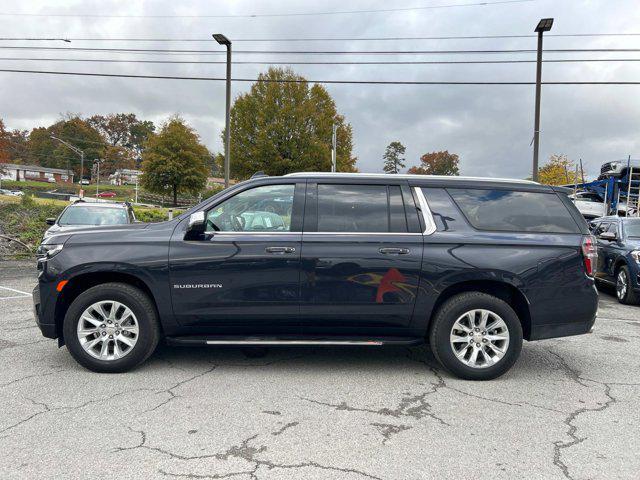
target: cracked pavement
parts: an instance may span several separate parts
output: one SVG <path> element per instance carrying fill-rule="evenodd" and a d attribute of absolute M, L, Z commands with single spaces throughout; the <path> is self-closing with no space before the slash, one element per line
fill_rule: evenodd
<path fill-rule="evenodd" d="M 31 316 L 31 298 L 11 290 L 30 292 L 37 279 L 33 262 L 0 261 L 0 318 L 0 402 L 0 476 L 4 479 L 42 478 L 205 479 L 413 479 L 438 478 L 621 479 L 636 479 L 640 470 L 640 378 L 640 307 L 619 305 L 613 296 L 602 292 L 595 334 L 523 344 L 522 358 L 506 376 L 484 383 L 462 381 L 441 370 L 427 348 L 273 348 L 265 358 L 249 359 L 233 348 L 161 348 L 137 371 L 118 375 L 88 373 L 52 341 L 42 337 Z"/>

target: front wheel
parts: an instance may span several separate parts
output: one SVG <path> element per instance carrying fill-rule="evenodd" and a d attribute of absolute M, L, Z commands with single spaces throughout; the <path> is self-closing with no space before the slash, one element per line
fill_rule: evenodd
<path fill-rule="evenodd" d="M 122 283 L 108 283 L 92 287 L 81 294 L 72 302 L 65 316 L 63 330 L 66 346 L 76 361 L 90 370 L 98 372 L 111 373 L 125 372 L 137 366 L 149 357 L 155 349 L 159 340 L 160 333 L 154 305 L 146 294 L 133 286 Z"/>
<path fill-rule="evenodd" d="M 511 368 L 520 355 L 523 336 L 521 324 L 515 312 L 506 302 L 487 294 L 479 292 L 469 292 L 454 296 L 443 304 L 435 316 L 431 330 L 430 345 L 437 360 L 448 370 L 458 377 L 471 380 L 487 380 L 495 378 L 503 374 Z"/>
<path fill-rule="evenodd" d="M 616 295 L 619 302 L 623 304 L 638 304 L 640 300 L 634 290 L 632 284 L 629 270 L 627 266 L 623 265 L 618 269 L 616 277 Z"/>

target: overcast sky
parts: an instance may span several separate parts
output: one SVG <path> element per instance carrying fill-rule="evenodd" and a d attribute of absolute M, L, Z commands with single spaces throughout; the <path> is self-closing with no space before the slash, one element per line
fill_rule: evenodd
<path fill-rule="evenodd" d="M 211 49 L 221 48 L 208 38 L 219 31 L 233 40 L 245 38 L 446 36 L 531 34 L 540 17 L 555 17 L 552 33 L 640 33 L 640 11 L 637 0 L 536 0 L 520 3 L 354 14 L 242 18 L 204 18 L 197 15 L 225 15 L 327 12 L 479 3 L 475 0 L 319 1 L 136 1 L 4 1 L 0 13 L 119 15 L 115 18 L 55 16 L 0 16 L 0 37 L 72 37 L 199 38 L 207 40 L 199 43 L 115 42 L 14 42 L 0 41 L 0 45 L 25 46 Z M 398 139 L 406 146 L 407 167 L 417 164 L 422 153 L 445 149 L 460 155 L 462 175 L 527 177 L 531 170 L 534 98 L 534 86 L 435 86 L 327 85 L 339 109 L 354 129 L 354 146 L 360 172 L 380 172 L 385 145 Z M 124 79 L 0 73 L 0 116 L 9 128 L 29 129 L 50 124 L 66 112 L 88 115 L 132 111 L 141 118 L 161 122 L 176 112 L 189 121 L 212 151 L 221 151 L 220 131 L 224 124 L 224 82 Z M 588 175 L 594 177 L 603 161 L 640 156 L 640 86 L 551 86 L 542 87 L 541 164 L 553 153 L 564 153 L 574 160 L 582 158 Z M 312 80 L 535 81 L 535 63 L 495 65 L 297 65 L 295 71 Z M 5 60 L 5 57 L 167 59 L 158 55 L 16 50 L 2 50 L 1 68 L 118 73 L 224 77 L 224 65 L 198 65 L 110 64 Z M 509 39 L 295 42 L 233 43 L 236 50 L 438 50 L 535 49 L 536 38 Z M 542 78 L 548 81 L 640 81 L 640 62 L 545 63 Z M 252 55 L 236 53 L 233 60 L 293 61 L 298 60 L 428 60 L 535 59 L 535 54 L 503 55 L 344 56 Z M 546 37 L 545 48 L 640 48 L 640 36 L 619 37 Z M 618 53 L 548 53 L 544 58 L 640 58 L 640 52 Z M 233 65 L 233 77 L 255 78 L 268 65 Z M 170 56 L 170 60 L 224 60 L 224 55 Z M 235 83 L 232 87 L 234 96 L 249 89 L 250 83 Z M 195 15 L 191 18 L 150 18 L 143 15 Z"/>

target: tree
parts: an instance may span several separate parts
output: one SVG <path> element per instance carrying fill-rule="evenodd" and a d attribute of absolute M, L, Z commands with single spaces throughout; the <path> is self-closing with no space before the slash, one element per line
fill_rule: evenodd
<path fill-rule="evenodd" d="M 177 199 L 178 193 L 185 193 L 198 194 L 206 185 L 208 173 L 205 163 L 205 159 L 210 157 L 209 151 L 200 141 L 199 137 L 192 128 L 185 124 L 184 120 L 178 117 L 173 117 L 163 125 L 159 133 L 150 135 L 145 145 L 142 165 L 143 173 L 141 180 L 142 187 L 149 191 L 162 194 L 169 192 L 173 195 L 173 205 L 177 207 Z"/>
<path fill-rule="evenodd" d="M 53 135 L 75 146 L 84 152 L 85 162 L 91 162 L 95 159 L 103 157 L 106 144 L 99 132 L 78 116 L 68 115 L 47 128 L 41 127 L 35 128 L 30 132 L 27 145 L 26 163 L 55 168 L 69 169 L 74 171 L 78 176 L 80 172 L 80 156 L 72 151 L 66 146 L 50 137 Z"/>
<path fill-rule="evenodd" d="M 4 123 L 0 118 L 0 162 L 4 163 L 8 163 L 11 158 L 10 149 L 10 141 L 9 132 L 6 131 Z"/>
<path fill-rule="evenodd" d="M 423 154 L 420 158 L 420 165 L 411 167 L 407 173 L 414 174 L 438 175 L 459 176 L 459 171 L 458 165 L 459 163 L 459 155 L 450 153 L 447 151 L 440 151 Z"/>
<path fill-rule="evenodd" d="M 405 167 L 405 160 L 404 155 L 407 148 L 398 141 L 394 141 L 388 145 L 383 156 L 384 162 L 383 170 L 389 174 L 395 174 L 399 173 L 400 169 Z"/>
<path fill-rule="evenodd" d="M 98 115 L 93 115 L 87 119 L 87 123 L 97 130 L 106 140 L 107 143 L 114 147 L 119 147 L 127 151 L 129 156 L 136 164 L 140 163 L 143 146 L 149 135 L 155 131 L 155 127 L 152 121 L 140 121 L 133 112 L 128 114 L 122 113 L 117 114 L 110 114 L 106 116 Z M 121 150 L 120 157 L 124 156 Z"/>
<path fill-rule="evenodd" d="M 291 69 L 271 68 L 267 72 L 261 74 L 248 92 L 237 97 L 231 111 L 231 175 L 235 178 L 247 178 L 259 170 L 269 175 L 280 175 L 296 171 L 329 171 L 331 167 L 331 140 L 333 123 L 337 123 L 337 171 L 354 172 L 356 159 L 352 155 L 352 129 L 343 116 L 338 114 L 335 103 L 325 88 L 317 84 L 310 86 L 304 78 L 295 74 Z"/>
<path fill-rule="evenodd" d="M 545 165 L 539 168 L 538 175 L 538 179 L 539 183 L 550 185 L 565 185 L 580 182 L 579 176 L 576 175 L 576 165 L 574 161 L 569 160 L 567 156 L 563 154 L 553 154 Z"/>

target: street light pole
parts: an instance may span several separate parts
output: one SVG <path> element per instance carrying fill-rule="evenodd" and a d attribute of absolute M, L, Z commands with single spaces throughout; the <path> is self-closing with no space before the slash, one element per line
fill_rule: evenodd
<path fill-rule="evenodd" d="M 334 173 L 337 171 L 337 163 L 336 159 L 337 155 L 337 125 L 334 123 L 332 126 L 332 152 L 331 159 L 332 163 L 331 168 L 331 172 Z"/>
<path fill-rule="evenodd" d="M 538 33 L 537 56 L 535 102 L 534 136 L 533 141 L 533 172 L 532 177 L 534 181 L 538 181 L 539 161 L 538 163 L 539 147 L 540 119 L 541 82 L 542 68 L 542 59 L 543 33 L 546 31 L 550 31 L 553 24 L 553 18 L 548 18 L 544 19 L 541 19 L 534 31 Z"/>
<path fill-rule="evenodd" d="M 225 140 L 225 159 L 224 164 L 225 188 L 229 188 L 230 166 L 230 114 L 231 92 L 231 66 L 232 44 L 228 38 L 222 34 L 213 34 L 213 38 L 221 45 L 225 45 L 227 50 L 226 63 L 226 97 Z"/>
<path fill-rule="evenodd" d="M 53 135 L 50 135 L 50 139 L 51 138 L 61 143 L 66 146 L 70 149 L 75 153 L 79 155 L 81 160 L 80 181 L 80 188 L 82 188 L 83 173 L 84 153 L 82 150 L 59 138 Z"/>

